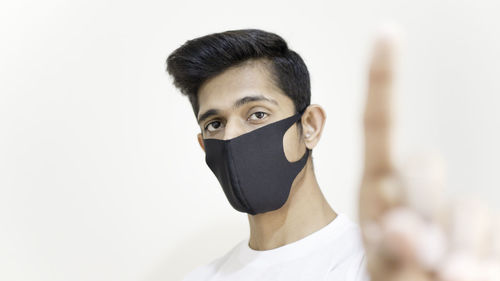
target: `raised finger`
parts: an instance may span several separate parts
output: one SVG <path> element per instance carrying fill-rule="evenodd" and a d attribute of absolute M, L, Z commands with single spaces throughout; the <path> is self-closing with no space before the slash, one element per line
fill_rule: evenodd
<path fill-rule="evenodd" d="M 364 176 L 368 178 L 382 176 L 388 174 L 392 169 L 391 141 L 392 135 L 392 98 L 394 70 L 395 50 L 395 39 L 390 35 L 385 34 L 377 39 L 375 43 L 373 55 L 370 65 L 369 72 L 368 88 L 364 116 L 364 135 L 365 139 L 364 170 Z"/>

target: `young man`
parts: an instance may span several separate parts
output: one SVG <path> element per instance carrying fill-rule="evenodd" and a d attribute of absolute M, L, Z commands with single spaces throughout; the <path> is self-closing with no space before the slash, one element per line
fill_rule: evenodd
<path fill-rule="evenodd" d="M 306 65 L 297 53 L 287 47 L 287 43 L 278 35 L 260 30 L 236 30 L 213 34 L 190 40 L 172 53 L 167 60 L 167 70 L 173 76 L 174 84 L 190 99 L 200 130 L 198 137 L 199 144 L 206 154 L 206 162 L 218 179 L 229 202 L 238 211 L 248 213 L 250 236 L 239 243 L 226 254 L 195 270 L 186 276 L 185 281 L 221 280 L 366 280 L 364 254 L 359 228 L 344 214 L 335 212 L 324 197 L 317 181 L 313 167 L 312 150 L 319 143 L 326 118 L 325 110 L 319 105 L 311 105 L 310 79 Z"/>

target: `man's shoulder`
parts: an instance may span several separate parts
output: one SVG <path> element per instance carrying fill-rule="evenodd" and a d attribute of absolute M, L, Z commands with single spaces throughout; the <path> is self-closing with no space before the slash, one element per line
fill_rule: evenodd
<path fill-rule="evenodd" d="M 345 280 L 367 281 L 369 278 L 366 269 L 366 257 L 362 239 L 361 229 L 357 223 L 346 216 L 347 215 L 342 214 L 343 227 L 343 231 L 340 232 L 338 237 L 334 241 L 335 255 L 334 262 L 331 267 L 330 270 L 332 274 L 332 280 L 337 280 L 339 276 L 334 271 L 341 269 L 340 271 Z"/>
<path fill-rule="evenodd" d="M 340 214 L 338 217 L 340 221 L 338 223 L 342 225 L 333 233 L 330 242 L 335 244 L 335 248 L 345 249 L 346 254 L 360 255 L 364 252 L 361 233 L 361 230 L 358 224 L 352 220 L 345 214 Z"/>
<path fill-rule="evenodd" d="M 219 264 L 223 258 L 224 257 L 219 257 L 207 264 L 201 265 L 197 267 L 186 275 L 182 281 L 199 281 L 208 280 L 209 277 L 214 275 L 216 272 L 219 265 Z"/>
<path fill-rule="evenodd" d="M 208 263 L 201 265 L 196 267 L 186 275 L 182 281 L 200 281 L 209 280 L 209 278 L 216 274 L 218 270 L 224 263 L 224 262 L 228 260 L 236 250 L 244 241 L 244 239 L 235 245 L 225 254 L 214 259 Z"/>

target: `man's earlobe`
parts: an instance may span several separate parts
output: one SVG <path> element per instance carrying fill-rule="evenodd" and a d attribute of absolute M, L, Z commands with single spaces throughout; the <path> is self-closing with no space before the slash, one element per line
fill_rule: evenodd
<path fill-rule="evenodd" d="M 203 138 L 201 134 L 201 132 L 200 134 L 199 132 L 197 136 L 200 147 L 204 150 L 202 151 L 205 151 L 204 145 Z"/>

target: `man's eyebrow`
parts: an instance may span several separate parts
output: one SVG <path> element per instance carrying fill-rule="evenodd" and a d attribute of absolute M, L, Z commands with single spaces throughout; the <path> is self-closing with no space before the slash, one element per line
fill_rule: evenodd
<path fill-rule="evenodd" d="M 240 99 L 235 102 L 233 106 L 235 108 L 242 106 L 245 104 L 256 101 L 265 101 L 273 103 L 276 105 L 279 105 L 277 101 L 273 100 L 261 95 L 257 95 L 259 96 L 247 96 Z"/>
<path fill-rule="evenodd" d="M 242 106 L 248 103 L 258 101 L 264 101 L 272 103 L 276 105 L 279 105 L 277 101 L 273 99 L 268 98 L 262 95 L 259 95 L 255 96 L 247 96 L 242 98 L 238 100 L 233 104 L 233 108 L 237 108 Z M 216 109 L 209 109 L 199 116 L 198 121 L 199 124 L 206 119 L 211 116 L 216 115 L 220 113 L 220 111 Z"/>
<path fill-rule="evenodd" d="M 219 114 L 219 110 L 213 109 L 209 109 L 199 116 L 198 121 L 199 124 L 206 119 L 211 116 Z"/>

